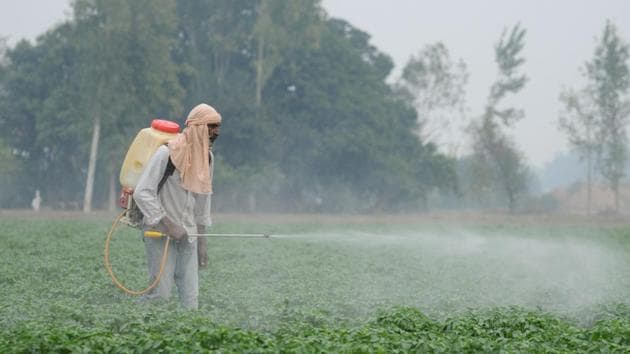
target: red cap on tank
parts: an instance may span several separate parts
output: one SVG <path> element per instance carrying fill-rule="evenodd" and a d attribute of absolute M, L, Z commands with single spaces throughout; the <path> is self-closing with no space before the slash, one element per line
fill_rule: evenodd
<path fill-rule="evenodd" d="M 180 129 L 179 124 L 176 124 L 178 123 L 172 121 L 159 119 L 154 119 L 151 124 L 151 127 L 162 132 L 171 133 L 178 133 Z"/>

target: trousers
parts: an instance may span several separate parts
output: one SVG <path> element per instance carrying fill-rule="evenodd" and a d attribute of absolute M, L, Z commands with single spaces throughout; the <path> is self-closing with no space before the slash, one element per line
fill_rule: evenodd
<path fill-rule="evenodd" d="M 168 255 L 161 278 L 157 286 L 143 296 L 143 300 L 169 299 L 172 294 L 173 284 L 176 285 L 181 306 L 188 309 L 198 309 L 199 282 L 198 277 L 197 242 L 196 238 L 191 241 L 185 240 L 176 241 L 171 240 L 169 244 Z M 166 237 L 154 238 L 145 236 L 144 241 L 150 281 L 151 284 L 158 276 Z"/>

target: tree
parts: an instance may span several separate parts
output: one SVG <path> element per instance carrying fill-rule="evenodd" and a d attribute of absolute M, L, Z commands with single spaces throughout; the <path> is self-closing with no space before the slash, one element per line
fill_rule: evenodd
<path fill-rule="evenodd" d="M 7 198 L 9 187 L 12 182 L 12 178 L 17 166 L 15 157 L 12 153 L 10 146 L 4 142 L 4 140 L 0 137 L 0 190 L 2 197 L 0 200 L 0 205 L 4 205 L 7 204 L 6 198 Z M 0 37 L 0 84 L 4 81 L 4 76 L 6 73 L 6 69 L 7 63 L 6 54 L 7 46 L 5 37 Z M 0 85 L 0 95 L 1 97 L 5 90 L 1 84 Z M 0 119 L 4 119 L 1 115 Z M 4 124 L 0 124 L 1 127 Z"/>
<path fill-rule="evenodd" d="M 595 112 L 597 116 L 597 133 L 596 138 L 600 143 L 598 159 L 598 169 L 609 185 L 614 194 L 615 204 L 615 212 L 619 212 L 619 187 L 621 179 L 625 176 L 625 167 L 627 156 L 627 126 L 630 113 L 630 103 L 626 95 L 630 84 L 630 74 L 628 64 L 629 46 L 617 33 L 616 27 L 612 22 L 607 21 L 599 44 L 596 48 L 592 60 L 586 63 L 586 76 L 588 80 L 588 89 L 595 106 Z"/>
<path fill-rule="evenodd" d="M 4 142 L 4 140 L 0 137 L 0 191 L 2 195 L 0 199 L 0 205 L 4 205 L 8 204 L 7 196 L 12 197 L 8 192 L 18 169 L 16 158 L 12 152 L 10 146 Z M 7 47 L 5 38 L 0 36 L 0 83 L 4 81 L 4 76 L 6 73 L 6 67 L 8 64 L 6 56 Z M 5 90 L 1 84 L 0 85 L 0 95 L 1 97 Z M 0 116 L 0 120 L 4 117 Z"/>
<path fill-rule="evenodd" d="M 7 39 L 4 37 L 0 36 L 0 67 L 2 67 L 6 65 L 7 64 L 6 59 L 7 43 Z"/>
<path fill-rule="evenodd" d="M 15 180 L 16 184 L 6 194 L 13 194 L 14 205 L 26 207 L 36 189 L 41 189 L 47 200 L 74 200 L 74 187 L 80 183 L 80 179 L 76 179 L 79 173 L 74 169 L 73 160 L 65 158 L 76 154 L 79 132 L 71 120 L 65 121 L 67 117 L 63 111 L 56 110 L 55 114 L 49 115 L 47 110 L 55 106 L 50 99 L 53 91 L 62 92 L 59 88 L 70 74 L 73 61 L 72 40 L 64 40 L 71 31 L 70 26 L 63 25 L 39 38 L 38 44 L 33 45 L 27 41 L 21 41 L 7 51 L 5 67 L 1 76 L 0 105 L 0 132 L 15 158 L 16 162 L 23 166 L 22 174 Z M 55 181 L 54 187 L 49 181 Z M 72 102 L 68 99 L 63 102 Z"/>
<path fill-rule="evenodd" d="M 244 62 L 248 62 L 253 58 L 252 33 L 256 18 L 256 2 L 248 0 L 177 0 L 177 7 L 179 34 L 175 56 L 183 69 L 179 76 L 187 90 L 184 102 L 187 107 L 191 107 L 200 101 L 209 100 L 221 102 L 236 96 L 234 100 L 242 105 L 251 100 L 253 89 L 249 86 L 247 91 L 241 86 L 243 81 L 251 85 L 255 78 L 242 70 Z M 232 89 L 237 85 L 239 89 Z"/>
<path fill-rule="evenodd" d="M 256 73 L 255 102 L 256 107 L 260 107 L 262 103 L 262 91 L 266 82 L 271 76 L 276 66 L 283 62 L 284 52 L 290 52 L 301 46 L 310 45 L 317 46 L 321 28 L 321 15 L 320 0 L 259 0 L 256 10 L 256 22 L 253 33 L 256 43 L 255 69 Z"/>
<path fill-rule="evenodd" d="M 172 60 L 176 25 L 175 4 L 172 0 L 151 1 L 147 0 L 139 1 L 118 0 L 114 1 L 88 0 L 79 0 L 74 3 L 75 19 L 80 36 L 80 62 L 78 70 L 82 73 L 80 86 L 82 94 L 77 102 L 92 119 L 92 132 L 83 206 L 84 213 L 91 211 L 93 190 L 99 145 L 106 146 L 104 159 L 108 164 L 110 206 L 114 205 L 115 173 L 120 165 L 116 163 L 124 151 L 121 147 L 130 136 L 129 131 L 136 132 L 140 119 L 144 118 L 144 126 L 155 113 L 172 114 L 180 110 L 182 91 L 177 80 L 177 68 Z M 101 129 L 107 139 L 101 143 Z"/>
<path fill-rule="evenodd" d="M 16 161 L 15 195 L 28 196 L 15 205 L 26 206 L 39 183 L 58 180 L 43 193 L 45 200 L 74 201 L 84 198 L 86 208 L 103 204 L 113 196 L 114 177 L 131 138 L 154 117 L 184 117 L 190 106 L 202 100 L 216 105 L 225 118 L 221 140 L 215 150 L 218 206 L 240 208 L 248 204 L 255 210 L 354 211 L 397 210 L 421 206 L 428 193 L 437 188 L 447 188 L 452 181 L 452 160 L 437 152 L 436 145 L 418 140 L 416 110 L 395 94 L 386 80 L 393 67 L 392 59 L 370 44 L 370 36 L 342 20 L 328 19 L 317 0 L 264 0 L 267 23 L 257 13 L 264 1 L 234 0 L 178 0 L 175 8 L 172 0 L 76 0 L 74 18 L 46 32 L 34 45 L 24 41 L 8 51 L 6 67 L 0 73 L 0 135 L 6 146 L 0 153 L 10 153 Z M 257 50 L 262 42 L 262 56 Z"/>
<path fill-rule="evenodd" d="M 321 35 L 321 45 L 317 48 L 303 47 L 295 56 L 296 71 L 289 65 L 280 65 L 270 79 L 263 96 L 275 130 L 270 140 L 274 146 L 270 150 L 284 178 L 280 199 L 293 202 L 293 209 L 302 206 L 308 210 L 379 211 L 416 207 L 426 193 L 448 179 L 448 174 L 437 176 L 451 166 L 437 162 L 440 156 L 433 146 L 423 144 L 414 133 L 417 127 L 416 112 L 395 94 L 385 81 L 393 67 L 392 59 L 369 44 L 369 35 L 342 20 L 330 19 Z M 435 165 L 435 170 L 427 171 Z"/>
<path fill-rule="evenodd" d="M 445 152 L 454 152 L 457 148 L 456 137 L 452 135 L 457 123 L 461 123 L 465 115 L 465 88 L 468 78 L 465 64 L 461 60 L 456 63 L 452 61 L 448 50 L 443 43 L 439 42 L 424 48 L 406 64 L 396 85 L 396 91 L 416 109 L 419 128 L 419 135 L 422 141 L 435 143 Z M 452 136 L 444 136 L 450 133 Z"/>
<path fill-rule="evenodd" d="M 307 47 L 316 49 L 323 24 L 322 11 L 318 1 L 308 0 L 262 0 L 258 1 L 188 0 L 178 2 L 181 36 L 177 58 L 187 70 L 183 77 L 183 81 L 188 90 L 186 102 L 205 100 L 216 103 L 223 115 L 230 118 L 224 126 L 221 141 L 217 146 L 215 156 L 226 164 L 221 169 L 217 169 L 216 181 L 224 186 L 224 193 L 229 195 L 221 205 L 233 204 L 245 198 L 250 209 L 256 209 L 257 200 L 270 191 L 263 186 L 277 185 L 282 178 L 274 151 L 277 144 L 271 137 L 275 134 L 275 119 L 268 113 L 274 105 L 275 94 L 270 94 L 268 84 L 276 69 L 295 71 L 296 53 Z M 222 151 L 230 151 L 225 157 L 221 156 Z M 286 86 L 280 90 L 286 93 Z"/>
<path fill-rule="evenodd" d="M 221 142 L 215 150 L 216 161 L 223 160 L 227 165 L 217 170 L 216 180 L 224 186 L 224 193 L 229 195 L 221 205 L 234 205 L 240 194 L 252 194 L 251 189 L 245 187 L 259 184 L 258 179 L 252 171 L 262 169 L 267 159 L 265 138 L 271 126 L 261 118 L 261 110 L 255 103 L 256 72 L 255 74 L 256 48 L 254 30 L 258 18 L 257 11 L 260 1 L 240 0 L 236 1 L 214 0 L 181 0 L 177 3 L 180 33 L 176 59 L 185 70 L 180 77 L 186 90 L 185 104 L 190 107 L 202 100 L 215 105 L 225 117 L 229 117 L 229 122 L 224 125 Z M 222 151 L 230 151 L 224 160 L 221 155 Z"/>
<path fill-rule="evenodd" d="M 592 193 L 592 182 L 593 162 L 598 150 L 598 144 L 596 138 L 596 114 L 593 100 L 587 89 L 580 92 L 576 92 L 571 89 L 562 93 L 559 100 L 565 105 L 565 111 L 559 116 L 559 126 L 568 136 L 569 142 L 577 151 L 581 159 L 586 160 L 587 201 L 587 214 L 591 215 Z"/>
<path fill-rule="evenodd" d="M 1 122 L 5 139 L 20 160 L 24 161 L 24 175 L 20 182 L 26 189 L 20 193 L 33 195 L 25 187 L 46 189 L 47 200 L 76 203 L 83 196 L 85 212 L 91 210 L 93 194 L 109 196 L 110 206 L 115 199 L 115 180 L 121 160 L 131 137 L 153 117 L 170 116 L 179 110 L 182 91 L 176 76 L 178 70 L 170 57 L 176 35 L 174 4 L 171 0 L 151 1 L 124 1 L 76 0 L 73 4 L 75 13 L 72 19 L 53 28 L 39 37 L 33 46 L 25 40 L 9 51 L 6 73 L 1 79 L 5 90 L 0 92 Z M 48 184 L 50 180 L 56 181 L 55 187 L 41 188 L 42 183 Z M 82 185 L 85 189 L 82 194 L 77 187 Z M 109 189 L 93 187 L 109 185 Z"/>
<path fill-rule="evenodd" d="M 492 177 L 492 183 L 497 184 L 508 200 L 508 206 L 511 213 L 515 211 L 518 196 L 527 189 L 527 182 L 529 173 L 522 154 L 515 146 L 504 130 L 511 127 L 525 115 L 522 110 L 511 108 L 500 109 L 499 106 L 508 94 L 514 94 L 521 90 L 527 81 L 527 76 L 516 73 L 525 60 L 520 56 L 524 45 L 524 38 L 526 31 L 517 24 L 510 32 L 504 31 L 495 47 L 495 57 L 499 70 L 499 76 L 491 88 L 484 114 L 481 116 L 481 121 L 472 125 L 473 145 L 475 159 L 482 167 L 489 170 Z"/>

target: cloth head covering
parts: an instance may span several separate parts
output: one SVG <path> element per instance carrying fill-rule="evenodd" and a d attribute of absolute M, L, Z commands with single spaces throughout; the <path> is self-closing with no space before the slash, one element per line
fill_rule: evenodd
<path fill-rule="evenodd" d="M 194 107 L 190 112 L 185 123 L 186 126 L 183 131 L 168 143 L 170 157 L 175 167 L 180 173 L 182 181 L 182 187 L 187 190 L 195 193 L 204 194 L 212 193 L 212 175 L 209 166 L 209 155 L 210 153 L 208 124 L 216 124 L 220 123 L 222 119 L 220 114 L 210 105 L 203 103 Z"/>

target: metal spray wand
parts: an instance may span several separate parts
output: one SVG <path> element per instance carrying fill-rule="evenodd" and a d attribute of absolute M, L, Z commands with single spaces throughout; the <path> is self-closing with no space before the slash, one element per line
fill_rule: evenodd
<path fill-rule="evenodd" d="M 259 234 L 253 233 L 249 234 L 241 233 L 243 234 L 225 233 L 210 233 L 206 234 L 188 234 L 188 237 L 212 237 L 235 238 L 269 238 L 272 236 L 268 234 Z M 168 236 L 168 234 L 157 231 L 145 231 L 144 234 L 145 237 L 149 237 L 156 238 Z"/>

